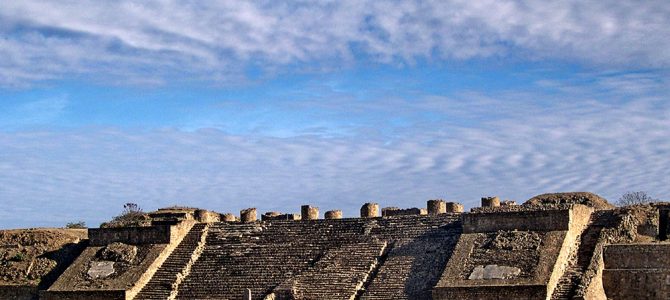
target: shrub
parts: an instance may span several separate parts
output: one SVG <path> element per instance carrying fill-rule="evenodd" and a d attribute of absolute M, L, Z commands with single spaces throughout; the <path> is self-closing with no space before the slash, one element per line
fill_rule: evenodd
<path fill-rule="evenodd" d="M 119 215 L 114 217 L 111 221 L 103 223 L 99 226 L 102 228 L 127 227 L 148 226 L 150 222 L 150 218 L 146 215 L 138 204 L 129 202 L 129 203 L 124 204 L 122 213 Z"/>
<path fill-rule="evenodd" d="M 83 221 L 79 221 L 75 222 L 70 222 L 65 225 L 65 228 L 70 229 L 83 229 L 87 228 L 86 225 L 87 224 Z"/>

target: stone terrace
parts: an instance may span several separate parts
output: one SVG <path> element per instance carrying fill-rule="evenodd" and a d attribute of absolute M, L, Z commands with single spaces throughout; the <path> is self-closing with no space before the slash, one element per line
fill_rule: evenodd
<path fill-rule="evenodd" d="M 359 299 L 429 299 L 431 290 L 441 274 L 461 231 L 459 214 L 443 214 L 435 216 L 402 216 L 386 218 L 365 218 L 330 220 L 288 221 L 271 221 L 242 224 L 215 223 L 210 226 L 204 250 L 179 288 L 177 299 L 245 299 L 247 288 L 251 290 L 252 299 L 262 299 L 271 294 L 280 299 L 287 297 Z"/>

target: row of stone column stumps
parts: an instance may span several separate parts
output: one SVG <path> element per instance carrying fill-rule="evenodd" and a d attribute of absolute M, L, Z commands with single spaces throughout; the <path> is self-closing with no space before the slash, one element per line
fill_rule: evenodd
<path fill-rule="evenodd" d="M 381 210 L 383 216 L 412 215 L 435 215 L 447 213 L 460 213 L 464 212 L 464 206 L 456 202 L 449 202 L 439 199 L 427 200 L 427 209 L 412 208 L 406 209 L 402 209 L 395 207 L 387 207 Z M 261 217 L 262 220 L 315 220 L 319 219 L 319 208 L 308 205 L 302 205 L 300 215 L 294 214 L 284 214 L 272 211 L 264 213 Z M 238 221 L 242 223 L 250 223 L 258 220 L 257 208 L 247 208 L 240 211 L 240 215 L 239 220 L 231 213 L 222 214 L 221 220 L 225 222 L 233 222 Z M 370 203 L 363 204 L 360 210 L 360 218 L 374 218 L 380 216 L 380 207 L 378 203 Z M 324 219 L 341 219 L 343 216 L 342 210 L 329 210 L 324 215 Z"/>

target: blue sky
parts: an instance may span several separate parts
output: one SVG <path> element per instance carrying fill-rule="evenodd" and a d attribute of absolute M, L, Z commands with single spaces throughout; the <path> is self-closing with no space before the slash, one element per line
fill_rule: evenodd
<path fill-rule="evenodd" d="M 205 3 L 176 1 L 116 2 L 85 1 L 15 1 L 0 6 L 0 150 L 0 228 L 55 226 L 82 219 L 94 227 L 119 212 L 124 202 L 136 202 L 147 210 L 177 204 L 235 213 L 251 205 L 265 211 L 297 212 L 303 203 L 326 209 L 341 209 L 352 218 L 362 203 L 373 201 L 385 206 L 417 207 L 436 197 L 476 206 L 481 196 L 496 195 L 521 202 L 541 192 L 592 191 L 614 201 L 624 192 L 641 190 L 668 200 L 670 138 L 670 9 L 664 1 L 564 1 L 557 3 L 514 1 L 355 1 L 288 2 L 272 1 Z"/>

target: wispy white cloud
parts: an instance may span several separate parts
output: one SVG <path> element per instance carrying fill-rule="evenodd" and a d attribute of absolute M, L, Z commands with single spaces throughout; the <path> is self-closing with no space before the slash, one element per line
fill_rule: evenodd
<path fill-rule="evenodd" d="M 68 75 L 96 75 L 99 80 L 158 84 L 173 77 L 220 82 L 244 80 L 244 71 L 250 64 L 268 72 L 283 72 L 290 67 L 325 68 L 356 64 L 362 60 L 395 64 L 412 64 L 418 60 L 461 60 L 474 58 L 543 59 L 564 60 L 604 67 L 667 68 L 670 63 L 669 44 L 670 10 L 664 1 L 618 1 L 613 3 L 598 1 L 529 2 L 521 1 L 455 1 L 330 1 L 322 2 L 240 1 L 216 3 L 200 3 L 177 1 L 151 1 L 139 3 L 128 1 L 101 2 L 97 1 L 16 1 L 4 3 L 0 11 L 0 55 L 4 58 L 0 65 L 0 84 L 18 86 Z"/>
<path fill-rule="evenodd" d="M 371 130 L 379 125 L 356 124 L 357 134 L 337 135 L 291 135 L 281 138 L 255 133 L 233 135 L 216 129 L 135 131 L 122 129 L 76 129 L 56 131 L 17 131 L 0 133 L 0 198 L 4 206 L 0 216 L 0 227 L 47 225 L 60 225 L 81 217 L 93 226 L 116 213 L 124 202 L 134 201 L 149 209 L 175 204 L 192 205 L 223 211 L 234 211 L 253 205 L 262 210 L 297 211 L 300 204 L 316 204 L 322 211 L 339 208 L 352 217 L 363 202 L 377 201 L 386 206 L 422 206 L 427 198 L 440 197 L 460 201 L 469 206 L 477 205 L 478 197 L 495 194 L 520 201 L 542 192 L 586 190 L 595 192 L 613 200 L 626 190 L 644 190 L 661 199 L 669 195 L 670 170 L 665 163 L 670 152 L 670 105 L 667 100 L 668 83 L 663 79 L 623 74 L 596 77 L 593 89 L 587 89 L 578 82 L 560 81 L 538 83 L 544 88 L 549 85 L 560 93 L 545 93 L 530 90 L 489 94 L 470 92 L 453 99 L 427 95 L 410 105 L 394 99 L 395 110 L 388 110 L 385 101 L 368 102 L 363 110 L 380 112 L 387 117 L 378 121 L 392 132 L 380 134 Z M 422 110 L 437 112 L 442 116 L 433 120 L 411 117 Z M 451 118 L 468 118 L 478 126 L 450 122 Z M 392 127 L 385 119 L 405 119 L 402 126 Z"/>

